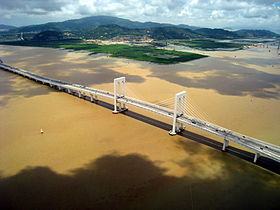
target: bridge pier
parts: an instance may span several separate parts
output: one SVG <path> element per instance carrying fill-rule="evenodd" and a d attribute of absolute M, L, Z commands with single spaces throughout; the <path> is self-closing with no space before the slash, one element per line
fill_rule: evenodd
<path fill-rule="evenodd" d="M 67 89 L 67 91 L 70 95 L 71 94 L 71 90 L 69 89 Z"/>
<path fill-rule="evenodd" d="M 260 154 L 259 153 L 255 153 L 254 159 L 253 162 L 256 163 L 258 158 L 260 157 Z"/>
<path fill-rule="evenodd" d="M 95 95 L 91 94 L 90 95 L 90 100 L 91 102 L 95 102 L 96 103 L 98 101 L 96 93 Z"/>
<path fill-rule="evenodd" d="M 226 151 L 227 146 L 228 148 L 229 142 L 229 141 L 225 139 L 224 140 L 222 151 Z"/>
<path fill-rule="evenodd" d="M 116 114 L 120 112 L 126 111 L 127 109 L 124 102 L 119 102 L 118 99 L 123 98 L 125 97 L 126 93 L 126 82 L 125 77 L 121 77 L 119 78 L 115 78 L 114 81 L 114 110 L 111 112 L 114 114 Z"/>
<path fill-rule="evenodd" d="M 81 98 L 81 92 L 79 90 L 78 95 L 78 97 Z"/>
<path fill-rule="evenodd" d="M 181 91 L 183 92 L 178 93 L 175 95 L 174 110 L 173 122 L 172 129 L 169 133 L 171 136 L 175 135 L 185 129 L 183 124 L 178 122 L 177 119 L 183 115 L 185 110 L 186 103 L 186 91 Z"/>

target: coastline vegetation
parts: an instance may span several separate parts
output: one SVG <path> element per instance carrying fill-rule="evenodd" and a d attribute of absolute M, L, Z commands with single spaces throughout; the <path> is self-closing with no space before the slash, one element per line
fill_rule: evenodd
<path fill-rule="evenodd" d="M 238 50 L 243 48 L 244 46 L 244 44 L 233 42 L 223 42 L 212 39 L 195 39 L 193 40 L 169 40 L 168 43 L 176 45 L 180 45 L 193 48 L 204 50 L 209 50 L 226 49 L 234 49 Z"/>
<path fill-rule="evenodd" d="M 130 59 L 155 63 L 162 64 L 173 64 L 190 61 L 196 59 L 202 58 L 207 56 L 199 54 L 187 52 L 159 49 L 153 46 L 137 46 L 121 44 L 111 44 L 107 45 L 91 44 L 84 43 L 80 40 L 68 40 L 46 41 L 42 41 L 30 40 L 28 41 L 1 42 L 0 44 L 6 45 L 27 46 L 46 47 L 57 48 L 61 48 L 75 50 L 85 50 L 90 52 L 90 54 L 94 54 L 103 53 L 110 54 L 111 57 L 118 57 Z"/>

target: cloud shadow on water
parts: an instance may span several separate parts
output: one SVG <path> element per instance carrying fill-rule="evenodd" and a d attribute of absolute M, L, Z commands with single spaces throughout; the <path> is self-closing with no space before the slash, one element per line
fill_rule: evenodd
<path fill-rule="evenodd" d="M 280 75 L 269 74 L 252 68 L 245 67 L 246 63 L 261 66 L 267 66 L 280 63 L 275 59 L 243 58 L 231 58 L 226 56 L 222 58 L 216 58 L 210 57 L 197 60 L 182 64 L 174 65 L 160 65 L 152 64 L 148 65 L 144 64 L 142 65 L 151 70 L 151 77 L 157 77 L 172 83 L 191 88 L 198 88 L 214 90 L 223 95 L 231 95 L 240 96 L 249 95 L 260 98 L 280 98 Z M 94 58 L 91 59 L 87 54 L 79 54 L 76 51 L 73 56 L 64 50 L 53 49 L 49 48 L 36 48 L 18 47 L 16 51 L 7 49 L 4 50 L 13 53 L 6 58 L 10 56 L 28 70 L 46 76 L 53 78 L 82 84 L 87 86 L 112 82 L 113 78 L 120 76 L 126 76 L 129 82 L 143 83 L 145 79 L 137 75 L 126 75 L 112 70 L 109 66 L 117 65 L 114 59 L 99 61 Z M 186 73 L 184 76 L 178 73 Z M 191 73 L 190 77 L 187 73 Z M 234 63 L 239 62 L 239 64 Z"/>
<path fill-rule="evenodd" d="M 254 57 L 246 58 L 232 58 L 230 57 L 226 56 L 222 59 L 231 62 L 236 62 L 243 64 L 249 64 L 259 66 L 265 67 L 269 67 L 273 66 L 280 65 L 280 61 L 279 57 L 271 58 L 265 57 L 267 58 L 258 58 Z"/>
<path fill-rule="evenodd" d="M 54 92 L 55 90 L 41 85 L 32 81 L 30 82 L 26 79 L 8 72 L 4 72 L 1 68 L 0 70 L 0 106 L 5 106 L 9 101 L 11 99 L 14 97 L 20 96 L 28 98 L 30 97 L 49 94 L 50 92 Z M 17 84 L 19 85 L 14 85 Z"/>
<path fill-rule="evenodd" d="M 149 76 L 160 78 L 172 83 L 191 88 L 212 89 L 223 95 L 231 95 L 240 96 L 249 95 L 261 98 L 280 98 L 280 75 L 271 74 L 259 71 L 255 69 L 233 64 L 227 61 L 223 61 L 222 59 L 209 58 L 205 58 L 182 65 L 176 65 L 168 67 L 162 67 L 155 66 L 151 68 L 152 74 Z M 179 75 L 179 73 L 183 73 L 185 75 Z M 187 76 L 189 72 L 191 76 Z"/>
<path fill-rule="evenodd" d="M 265 171 L 261 171 L 245 165 L 241 171 L 238 161 L 232 161 L 231 164 L 224 165 L 222 172 L 226 175 L 219 178 L 209 179 L 203 179 L 193 176 L 174 177 L 166 174 L 166 170 L 156 165 L 146 157 L 138 154 L 130 154 L 123 156 L 114 154 L 102 156 L 83 167 L 74 170 L 68 175 L 58 173 L 47 167 L 29 167 L 10 177 L 0 178 L 0 208 L 3 209 L 210 209 L 273 209 L 279 207 L 279 177 Z M 192 170 L 198 171 L 203 165 L 192 166 Z M 217 161 L 214 156 L 212 161 Z"/>
<path fill-rule="evenodd" d="M 16 60 L 14 66 L 18 67 L 18 65 L 28 71 L 47 77 L 72 83 L 75 83 L 87 86 L 97 85 L 107 83 L 113 83 L 113 79 L 117 77 L 125 76 L 129 82 L 141 83 L 145 81 L 143 77 L 136 75 L 128 75 L 114 71 L 109 67 L 114 65 L 114 60 L 110 61 L 110 66 L 108 67 L 108 62 L 98 62 L 93 59 L 93 60 L 86 54 L 82 54 L 74 53 L 74 55 L 79 55 L 78 58 L 69 56 L 67 52 L 55 49 L 41 48 L 29 48 L 21 47 L 16 51 L 11 53 L 6 59 Z M 0 105 L 6 105 L 11 98 L 17 95 L 25 97 L 30 97 L 40 95 L 45 95 L 55 91 L 47 87 L 39 86 L 33 82 L 26 82 L 23 80 L 27 80 L 11 73 L 8 73 L 1 70 L 0 75 Z M 20 83 L 16 85 L 15 80 L 20 81 Z"/>
<path fill-rule="evenodd" d="M 63 65 L 63 64 L 56 65 L 44 68 L 45 67 L 41 68 L 40 75 L 42 75 L 53 78 L 68 82 L 81 84 L 87 86 L 103 84 L 108 83 L 112 83 L 113 86 L 113 79 L 119 77 L 125 76 L 128 81 L 132 83 L 142 83 L 146 80 L 142 77 L 137 75 L 128 75 L 114 71 L 108 68 L 107 68 L 97 65 L 93 68 L 92 67 L 90 63 L 88 64 L 69 64 L 70 67 L 67 70 L 67 64 Z M 59 71 L 47 71 L 46 68 L 50 68 L 59 69 Z"/>
<path fill-rule="evenodd" d="M 24 69 L 31 72 L 44 76 L 65 81 L 76 83 L 88 86 L 92 85 L 108 83 L 112 83 L 114 78 L 124 76 L 126 76 L 130 82 L 141 83 L 146 80 L 141 76 L 128 74 L 128 75 L 112 70 L 110 66 L 116 66 L 117 60 L 113 59 L 105 59 L 99 62 L 99 61 L 92 58 L 86 54 L 82 54 L 78 52 L 72 52 L 75 56 L 68 55 L 68 52 L 56 49 L 42 48 L 20 48 L 19 52 L 14 52 L 12 56 L 17 57 L 16 61 L 18 61 L 13 65 L 17 66 L 17 62 Z"/>

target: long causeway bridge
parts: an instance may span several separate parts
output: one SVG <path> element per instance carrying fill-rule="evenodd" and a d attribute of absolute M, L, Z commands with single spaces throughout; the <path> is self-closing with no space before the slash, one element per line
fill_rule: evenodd
<path fill-rule="evenodd" d="M 102 90 L 86 87 L 78 84 L 70 83 L 45 77 L 2 63 L 0 63 L 0 68 L 2 69 L 22 76 L 64 92 L 75 95 L 79 97 L 88 99 L 92 102 L 94 102 L 101 98 L 113 100 L 114 104 L 114 108 L 113 113 L 118 113 L 127 110 L 127 106 L 133 106 L 159 115 L 170 119 L 173 121 L 172 130 L 168 133 L 171 135 L 175 135 L 183 130 L 185 126 L 191 126 L 221 138 L 223 139 L 223 145 L 222 150 L 225 151 L 230 142 L 234 143 L 249 150 L 254 152 L 255 154 L 253 161 L 255 164 L 258 158 L 262 155 L 280 163 L 280 147 L 233 131 L 186 114 L 184 111 L 185 110 L 187 97 L 185 91 L 176 94 L 174 100 L 174 109 L 169 108 L 130 97 L 126 96 L 126 82 L 125 77 L 122 77 L 114 79 L 114 92 L 110 92 Z"/>

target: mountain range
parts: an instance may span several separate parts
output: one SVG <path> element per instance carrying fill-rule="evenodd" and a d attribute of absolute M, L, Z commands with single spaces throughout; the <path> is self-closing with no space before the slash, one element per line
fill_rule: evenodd
<path fill-rule="evenodd" d="M 201 28 L 192 30 L 187 28 L 182 28 L 178 26 L 173 26 L 155 27 L 142 29 L 136 28 L 130 28 L 124 27 L 114 24 L 108 25 L 101 25 L 93 28 L 89 28 L 70 32 L 76 37 L 80 37 L 86 39 L 109 39 L 120 36 L 136 36 L 141 37 L 145 36 L 151 38 L 155 40 L 182 39 L 197 39 L 202 38 L 225 39 L 252 38 L 275 38 L 280 37 L 280 35 L 274 33 L 270 31 L 260 30 L 250 30 L 228 31 L 223 29 L 219 29 Z"/>
<path fill-rule="evenodd" d="M 194 31 L 191 30 L 191 29 L 175 27 L 176 26 L 155 27 L 142 29 L 136 28 L 129 28 L 120 26 L 118 25 L 113 24 L 109 25 L 101 25 L 94 28 L 85 29 L 77 31 L 73 31 L 72 33 L 76 35 L 78 37 L 82 37 L 86 39 L 110 39 L 119 36 L 132 36 L 137 37 L 135 36 L 141 37 L 146 36 L 153 39 L 157 40 L 176 39 L 185 39 L 198 38 L 202 38 L 202 36 Z"/>
<path fill-rule="evenodd" d="M 229 39 L 240 38 L 279 38 L 280 35 L 270 31 L 264 30 L 246 30 L 230 31 L 222 29 L 201 28 L 182 24 L 178 25 L 169 24 L 152 22 L 141 22 L 110 16 L 92 16 L 79 19 L 68 20 L 61 22 L 50 22 L 45 24 L 24 26 L 25 27 L 10 28 L 9 32 L 13 33 L 28 32 L 38 33 L 44 31 L 52 30 L 53 31 L 69 32 L 82 38 L 91 39 L 97 39 L 102 38 L 107 39 L 122 35 L 147 36 L 157 40 L 172 39 L 180 39 L 203 38 Z"/>
<path fill-rule="evenodd" d="M 17 27 L 8 25 L 0 24 L 0 31 L 6 31 L 11 29 L 15 29 Z"/>
<path fill-rule="evenodd" d="M 35 25 L 26 26 L 15 29 L 15 31 L 20 32 L 32 32 L 36 31 L 38 32 L 46 30 L 53 30 L 72 31 L 81 30 L 90 28 L 94 28 L 98 26 L 105 25 L 116 25 L 132 29 L 141 29 L 157 27 L 175 26 L 171 24 L 165 24 L 153 22 L 144 22 L 133 21 L 126 19 L 116 17 L 108 16 L 92 16 L 90 17 L 85 17 L 85 18 L 69 20 L 61 22 L 50 22 L 45 24 Z M 190 27 L 191 29 L 196 28 L 191 26 L 185 25 L 181 26 L 185 28 L 186 28 Z"/>

